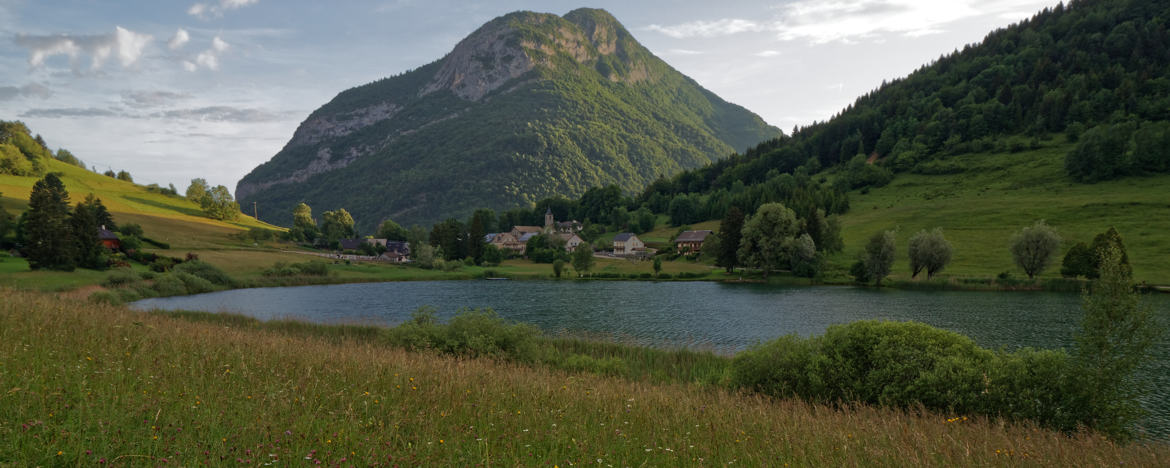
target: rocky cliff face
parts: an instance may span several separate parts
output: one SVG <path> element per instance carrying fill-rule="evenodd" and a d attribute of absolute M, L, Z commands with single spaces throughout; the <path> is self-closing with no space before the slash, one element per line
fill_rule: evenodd
<path fill-rule="evenodd" d="M 391 216 L 402 222 L 427 222 L 464 214 L 475 207 L 508 208 L 550 195 L 575 196 L 591 185 L 614 183 L 632 191 L 659 176 L 704 163 L 780 133 L 750 112 L 721 100 L 678 73 L 641 46 L 617 20 L 602 10 L 580 9 L 563 16 L 520 11 L 494 19 L 467 37 L 442 59 L 413 71 L 343 92 L 304 121 L 281 152 L 240 181 L 235 195 L 244 203 L 258 201 L 268 206 L 266 221 L 288 223 L 291 207 L 302 200 L 319 209 L 347 208 L 365 227 Z"/>

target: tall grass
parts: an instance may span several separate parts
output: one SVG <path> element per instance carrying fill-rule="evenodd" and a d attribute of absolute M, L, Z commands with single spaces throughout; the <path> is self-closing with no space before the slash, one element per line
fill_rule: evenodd
<path fill-rule="evenodd" d="M 194 316 L 195 320 L 20 291 L 1 290 L 0 315 L 0 464 L 21 466 L 290 464 L 436 466 L 595 465 L 636 466 L 746 465 L 750 466 L 1067 465 L 1160 466 L 1170 460 L 1170 449 L 1160 444 L 1117 445 L 1090 433 L 1068 436 L 1024 424 L 1006 425 L 979 418 L 964 419 L 915 410 L 898 411 L 859 406 L 837 409 L 791 400 L 779 400 L 687 384 L 661 384 L 464 357 L 405 351 L 378 341 L 360 327 L 268 326 L 237 317 Z"/>

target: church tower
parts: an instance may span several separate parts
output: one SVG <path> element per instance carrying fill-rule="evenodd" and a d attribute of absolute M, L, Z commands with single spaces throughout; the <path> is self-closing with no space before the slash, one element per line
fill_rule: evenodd
<path fill-rule="evenodd" d="M 554 216 L 552 212 L 551 213 L 551 208 L 547 208 L 544 216 L 545 222 L 544 226 L 546 230 L 551 230 L 554 226 Z"/>

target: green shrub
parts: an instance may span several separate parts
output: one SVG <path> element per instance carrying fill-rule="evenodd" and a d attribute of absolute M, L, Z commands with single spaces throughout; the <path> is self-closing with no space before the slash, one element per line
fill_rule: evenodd
<path fill-rule="evenodd" d="M 1102 415 L 1100 409 L 1086 403 L 1086 396 L 1095 390 L 1079 383 L 1081 373 L 1069 355 L 1062 351 L 1024 349 L 1012 352 L 983 350 L 965 336 L 913 322 L 863 321 L 829 327 L 823 336 L 806 339 L 791 335 L 751 348 L 734 357 L 730 381 L 733 386 L 783 398 L 796 396 L 820 403 L 855 402 L 901 408 L 919 407 L 956 414 L 978 414 L 1016 420 L 1032 420 L 1044 426 L 1070 432 L 1085 426 L 1095 428 Z"/>
<path fill-rule="evenodd" d="M 182 280 L 178 278 L 175 274 L 171 273 L 158 276 L 155 280 L 154 287 L 159 296 L 173 296 L 184 295 L 188 293 L 186 286 Z"/>
<path fill-rule="evenodd" d="M 151 271 L 158 272 L 160 273 L 170 271 L 174 266 L 177 262 L 173 258 L 167 257 L 157 257 L 150 263 L 150 267 Z"/>
<path fill-rule="evenodd" d="M 186 273 L 203 279 L 217 285 L 231 287 L 236 283 L 231 277 L 221 270 L 213 265 L 197 260 L 182 263 L 174 267 L 174 271 L 178 273 Z"/>
<path fill-rule="evenodd" d="M 462 309 L 446 324 L 440 324 L 433 308 L 424 307 L 415 311 L 410 320 L 390 330 L 388 336 L 392 343 L 415 350 L 430 349 L 449 354 L 472 356 L 485 356 L 511 359 L 523 362 L 532 362 L 537 358 L 538 350 L 534 338 L 539 336 L 539 330 L 528 324 L 509 324 L 490 309 Z"/>
<path fill-rule="evenodd" d="M 658 276 L 659 279 L 671 279 L 672 277 L 672 275 L 668 273 L 660 273 Z"/>
<path fill-rule="evenodd" d="M 101 284 L 105 287 L 110 288 L 117 288 L 126 286 L 140 281 L 140 278 L 134 272 L 129 269 L 116 269 L 108 274 Z"/>
<path fill-rule="evenodd" d="M 208 280 L 189 273 L 181 272 L 172 273 L 173 277 L 179 280 L 183 284 L 185 289 L 188 294 L 196 294 L 214 291 L 216 289 L 213 283 Z"/>

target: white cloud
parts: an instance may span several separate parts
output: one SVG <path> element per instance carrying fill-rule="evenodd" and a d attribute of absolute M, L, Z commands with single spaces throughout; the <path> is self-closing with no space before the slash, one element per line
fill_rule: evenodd
<path fill-rule="evenodd" d="M 212 48 L 217 52 L 221 52 L 225 51 L 229 48 L 229 44 L 223 40 L 218 36 L 214 36 L 212 43 Z"/>
<path fill-rule="evenodd" d="M 172 39 L 168 42 L 168 46 L 171 50 L 175 50 L 180 48 L 189 42 L 190 38 L 189 33 L 185 29 L 179 28 L 176 32 Z"/>
<path fill-rule="evenodd" d="M 652 24 L 646 28 L 677 39 L 697 37 L 707 38 L 753 32 L 774 32 L 780 40 L 803 40 L 818 44 L 833 42 L 851 43 L 859 39 L 891 34 L 914 37 L 943 33 L 947 25 L 963 19 L 982 16 L 1019 20 L 1031 15 L 1024 11 L 1035 11 L 1050 5 L 1050 0 L 957 0 L 949 1 L 927 0 L 799 0 L 776 7 L 777 16 L 769 22 L 727 18 L 710 21 L 701 20 L 667 26 Z"/>
<path fill-rule="evenodd" d="M 228 43 L 218 36 L 215 36 L 212 40 L 211 48 L 198 53 L 193 59 L 182 61 L 182 65 L 185 70 L 189 72 L 193 72 L 203 68 L 214 71 L 219 69 L 220 64 L 219 57 L 231 47 Z"/>
<path fill-rule="evenodd" d="M 674 56 L 699 55 L 701 55 L 705 52 L 695 50 L 685 49 L 679 49 L 668 49 L 663 55 Z"/>
<path fill-rule="evenodd" d="M 258 3 L 259 0 L 220 0 L 215 4 L 205 3 L 195 3 L 188 8 L 187 12 L 189 15 L 204 19 L 211 17 L 221 17 L 226 11 L 238 9 Z"/>
<path fill-rule="evenodd" d="M 117 26 L 113 33 L 101 35 L 70 35 L 66 34 L 43 36 L 17 36 L 15 42 L 29 51 L 29 64 L 35 68 L 45 65 L 46 60 L 56 56 L 63 55 L 69 57 L 71 65 L 76 67 L 76 60 L 83 55 L 88 55 L 91 61 L 91 69 L 100 69 L 108 58 L 115 55 L 123 67 L 129 67 L 138 61 L 153 38 L 149 35 L 139 33 Z"/>
<path fill-rule="evenodd" d="M 781 55 L 780 51 L 772 50 L 763 50 L 753 54 L 757 57 L 766 58 L 773 57 Z"/>
<path fill-rule="evenodd" d="M 214 52 L 210 50 L 208 50 L 197 55 L 195 59 L 195 64 L 212 70 L 219 70 L 219 65 L 218 58 Z"/>
<path fill-rule="evenodd" d="M 727 18 L 713 21 L 694 21 L 671 26 L 664 26 L 656 24 L 649 25 L 647 29 L 658 32 L 674 38 L 682 38 L 701 37 L 706 38 L 736 34 L 746 32 L 756 32 L 765 30 L 765 26 L 750 20 Z"/>

